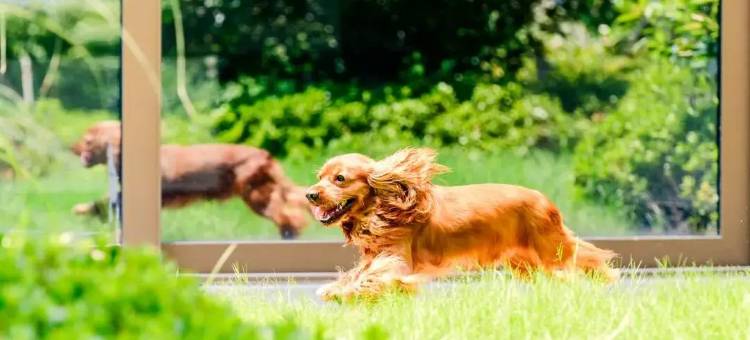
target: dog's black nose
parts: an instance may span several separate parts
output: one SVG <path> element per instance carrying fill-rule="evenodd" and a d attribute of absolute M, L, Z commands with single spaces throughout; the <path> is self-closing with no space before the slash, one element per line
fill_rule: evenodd
<path fill-rule="evenodd" d="M 319 193 L 315 192 L 308 192 L 306 195 L 306 197 L 309 201 L 314 203 L 315 202 L 317 201 L 319 197 Z"/>
<path fill-rule="evenodd" d="M 291 229 L 282 229 L 281 232 L 282 239 L 289 240 L 294 239 L 297 237 L 297 233 L 295 230 Z"/>

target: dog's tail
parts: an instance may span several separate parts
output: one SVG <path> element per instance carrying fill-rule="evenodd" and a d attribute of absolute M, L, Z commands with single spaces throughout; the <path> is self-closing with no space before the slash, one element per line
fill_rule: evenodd
<path fill-rule="evenodd" d="M 575 267 L 582 270 L 587 273 L 595 276 L 609 282 L 615 282 L 619 277 L 619 271 L 610 267 L 609 262 L 618 255 L 614 251 L 599 248 L 588 242 L 576 238 L 573 262 Z"/>

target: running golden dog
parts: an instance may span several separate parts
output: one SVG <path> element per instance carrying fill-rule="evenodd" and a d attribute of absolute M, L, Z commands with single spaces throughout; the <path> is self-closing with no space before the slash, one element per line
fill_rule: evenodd
<path fill-rule="evenodd" d="M 316 218 L 325 225 L 340 225 L 347 242 L 360 250 L 360 262 L 336 281 L 322 287 L 317 293 L 325 300 L 344 300 L 356 297 L 376 297 L 387 289 L 414 290 L 418 284 L 456 268 L 483 268 L 503 265 L 524 278 L 537 269 L 550 274 L 563 270 L 581 270 L 613 282 L 618 274 L 608 266 L 608 261 L 616 255 L 577 238 L 564 226 L 561 214 L 555 205 L 537 191 L 513 185 L 485 184 L 445 187 L 432 184 L 432 178 L 449 169 L 434 162 L 436 154 L 432 149 L 404 149 L 378 162 L 358 153 L 338 156 L 328 161 L 318 173 L 319 182 L 308 189 L 306 194 Z"/>

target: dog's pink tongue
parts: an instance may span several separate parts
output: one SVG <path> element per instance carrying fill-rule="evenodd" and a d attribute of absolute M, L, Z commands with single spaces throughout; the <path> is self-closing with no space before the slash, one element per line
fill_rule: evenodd
<path fill-rule="evenodd" d="M 312 209 L 313 214 L 317 220 L 323 220 L 326 216 L 326 212 L 322 207 L 318 206 L 314 207 Z"/>

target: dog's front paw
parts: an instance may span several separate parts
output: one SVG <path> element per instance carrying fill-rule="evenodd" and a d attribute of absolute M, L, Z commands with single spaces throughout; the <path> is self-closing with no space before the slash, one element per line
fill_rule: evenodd
<path fill-rule="evenodd" d="M 338 283 L 334 282 L 334 283 L 325 284 L 316 290 L 316 294 L 321 300 L 326 301 L 338 301 L 341 299 L 342 291 L 341 287 Z"/>
<path fill-rule="evenodd" d="M 96 207 L 95 204 L 91 203 L 79 203 L 81 204 L 77 204 L 73 207 L 72 212 L 77 215 L 92 215 L 95 211 Z"/>

